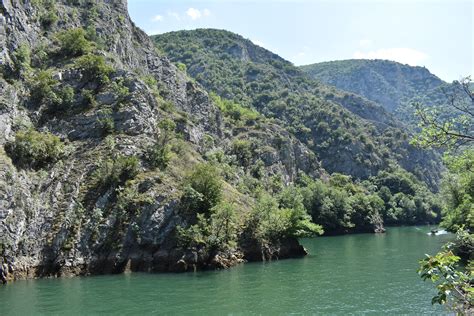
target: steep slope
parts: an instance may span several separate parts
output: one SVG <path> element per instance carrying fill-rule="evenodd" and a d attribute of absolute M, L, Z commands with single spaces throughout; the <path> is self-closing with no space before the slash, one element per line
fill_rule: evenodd
<path fill-rule="evenodd" d="M 447 88 L 448 84 L 429 72 L 427 68 L 410 66 L 387 60 L 367 60 L 347 60 L 324 62 L 299 67 L 312 78 L 340 89 L 358 94 L 368 99 L 381 105 L 387 110 L 393 113 L 404 112 L 406 107 L 412 102 L 418 101 L 428 105 L 441 104 L 446 100 L 442 87 Z"/>
<path fill-rule="evenodd" d="M 240 188 L 248 170 L 241 165 L 258 166 L 258 175 L 262 182 L 273 178 L 287 184 L 300 172 L 317 177 L 325 173 L 314 154 L 303 144 L 278 125 L 257 116 L 230 120 L 201 87 L 164 57 L 158 55 L 150 39 L 130 21 L 125 0 L 119 1 L 13 1 L 0 2 L 0 193 L 0 259 L 10 279 L 57 275 L 121 272 L 127 269 L 142 271 L 179 271 L 230 266 L 244 259 L 255 260 L 302 255 L 304 251 L 290 231 L 278 231 L 278 236 L 271 239 L 258 238 L 245 219 L 256 203 L 256 195 Z M 216 224 L 220 218 L 198 217 L 204 210 L 203 202 L 210 193 L 216 193 L 207 208 L 221 202 L 231 206 L 218 206 L 228 213 L 235 208 L 238 227 L 247 227 L 246 236 L 231 234 L 232 242 L 207 248 L 200 244 L 181 244 L 180 237 L 191 224 Z M 237 138 L 248 139 L 252 144 L 244 157 L 239 156 Z M 213 183 L 223 191 L 207 192 L 199 186 L 201 180 Z M 197 169 L 211 171 L 194 173 Z"/>
<path fill-rule="evenodd" d="M 380 106 L 357 95 L 340 91 L 310 79 L 299 69 L 275 54 L 258 46 L 236 34 L 221 30 L 199 29 L 192 31 L 180 31 L 154 36 L 153 39 L 158 48 L 167 54 L 174 62 L 178 63 L 203 86 L 224 98 L 231 99 L 243 105 L 257 110 L 266 116 L 281 122 L 297 137 L 318 155 L 322 162 L 324 168 L 330 172 L 341 172 L 362 179 L 372 176 L 394 164 L 400 165 L 435 187 L 439 177 L 440 163 L 435 154 L 424 152 L 409 145 L 405 128 Z"/>

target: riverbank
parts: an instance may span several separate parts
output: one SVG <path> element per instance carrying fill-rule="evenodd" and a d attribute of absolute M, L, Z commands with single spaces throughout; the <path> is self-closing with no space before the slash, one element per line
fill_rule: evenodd
<path fill-rule="evenodd" d="M 109 253 L 101 257 L 71 257 L 49 262 L 37 263 L 26 257 L 21 257 L 13 264 L 4 263 L 3 267 L 6 282 L 13 282 L 19 280 L 46 278 L 51 278 L 113 274 L 129 272 L 142 272 L 155 273 L 172 272 L 177 273 L 227 269 L 244 262 L 267 261 L 302 257 L 308 254 L 304 247 L 294 238 L 287 238 L 276 244 L 269 246 L 263 246 L 255 244 L 250 245 L 245 249 L 239 249 L 232 251 L 210 254 L 202 250 L 185 250 L 174 248 L 168 250 L 162 249 L 152 252 L 147 249 L 143 251 L 136 250 L 125 253 Z"/>
<path fill-rule="evenodd" d="M 421 281 L 416 271 L 419 259 L 423 258 L 425 253 L 436 253 L 441 245 L 450 240 L 452 235 L 429 236 L 429 226 L 415 227 L 389 227 L 386 234 L 362 234 L 301 239 L 301 244 L 310 252 L 305 258 L 274 261 L 270 263 L 250 263 L 237 265 L 232 269 L 179 274 L 171 273 L 148 274 L 142 273 L 130 273 L 89 277 L 48 279 L 21 281 L 0 288 L 3 315 L 54 314 L 151 314 L 155 313 L 189 315 L 202 314 L 211 315 L 234 314 L 285 314 L 289 313 L 342 315 L 353 314 L 445 314 L 444 307 L 430 304 L 435 291 L 430 283 Z"/>

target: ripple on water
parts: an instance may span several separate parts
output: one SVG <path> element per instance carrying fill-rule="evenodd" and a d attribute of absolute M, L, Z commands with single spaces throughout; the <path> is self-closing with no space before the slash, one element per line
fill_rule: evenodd
<path fill-rule="evenodd" d="M 169 314 L 192 315 L 305 314 L 356 315 L 405 314 L 417 315 L 445 313 L 442 307 L 430 305 L 430 301 L 435 291 L 430 283 L 421 281 L 416 272 L 418 260 L 426 253 L 433 253 L 452 236 L 448 234 L 429 236 L 429 227 L 388 228 L 387 233 L 382 235 L 366 234 L 315 238 L 301 240 L 310 253 L 306 258 L 259 263 L 244 264 L 225 271 L 213 271 L 183 274 L 150 274 L 140 273 L 82 278 L 22 281 L 0 288 L 1 315 L 65 314 L 70 315 L 113 314 Z"/>

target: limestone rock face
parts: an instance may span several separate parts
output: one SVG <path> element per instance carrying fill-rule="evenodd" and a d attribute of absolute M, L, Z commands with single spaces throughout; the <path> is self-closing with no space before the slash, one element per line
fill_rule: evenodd
<path fill-rule="evenodd" d="M 212 256 L 194 251 L 184 251 L 177 247 L 175 229 L 185 221 L 179 210 L 182 177 L 190 163 L 202 161 L 205 153 L 211 150 L 229 152 L 234 137 L 248 138 L 247 131 L 234 131 L 224 123 L 221 111 L 213 104 L 204 89 L 157 52 L 146 34 L 135 26 L 128 16 L 126 1 L 56 1 L 55 9 L 39 7 L 30 1 L 2 0 L 0 7 L 0 262 L 6 264 L 7 279 L 26 278 L 54 275 L 84 275 L 92 273 L 117 273 L 128 269 L 144 271 L 185 271 L 197 268 L 224 268 L 242 261 L 244 257 L 240 251 Z M 267 145 L 267 151 L 255 150 L 253 161 L 263 160 L 265 174 L 282 174 L 289 182 L 301 171 L 316 175 L 324 173 L 313 153 L 282 128 L 263 124 L 261 133 L 252 135 L 252 139 Z M 81 27 L 95 35 L 95 54 L 102 56 L 113 69 L 106 85 L 86 78 L 83 71 L 75 67 L 74 60 L 57 57 L 58 45 L 54 36 L 59 32 Z M 29 129 L 51 133 L 59 137 L 65 146 L 62 158 L 38 170 L 22 167 L 10 158 L 6 145 L 13 141 L 17 131 Z M 147 160 L 147 150 L 163 132 L 158 123 L 165 119 L 173 119 L 177 124 L 176 130 L 187 148 L 183 157 L 175 157 L 176 166 L 165 172 L 152 170 Z M 55 87 L 72 89 L 73 97 L 66 109 L 52 110 L 48 100 L 35 100 L 31 83 L 41 68 L 51 69 Z M 138 157 L 138 177 L 128 184 L 97 184 L 98 173 L 109 168 L 112 160 L 122 157 Z M 17 51 L 26 46 L 31 53 L 31 69 L 18 71 Z M 52 11 L 57 15 L 57 21 L 45 26 L 45 14 Z M 121 204 L 127 189 L 135 195 Z M 276 136 L 285 138 L 285 143 L 276 145 Z M 211 146 L 205 142 L 209 139 L 213 140 Z M 46 53 L 46 60 L 38 59 Z M 296 240 L 292 245 L 299 249 Z"/>

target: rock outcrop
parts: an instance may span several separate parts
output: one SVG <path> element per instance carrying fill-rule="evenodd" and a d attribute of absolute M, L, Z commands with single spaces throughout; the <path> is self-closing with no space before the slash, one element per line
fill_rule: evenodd
<path fill-rule="evenodd" d="M 141 271 L 185 271 L 208 268 L 225 268 L 246 260 L 260 260 L 272 257 L 284 258 L 305 253 L 295 239 L 288 239 L 275 255 L 260 257 L 246 254 L 246 249 L 236 249 L 227 253 L 211 254 L 177 247 L 175 228 L 187 221 L 180 212 L 181 183 L 183 176 L 196 163 L 202 161 L 207 153 L 221 151 L 232 155 L 232 139 L 249 139 L 261 145 L 252 152 L 251 163 L 262 161 L 265 175 L 283 175 L 284 181 L 289 182 L 301 171 L 317 176 L 324 173 L 313 153 L 282 128 L 265 122 L 258 123 L 258 127 L 238 128 L 226 125 L 220 110 L 213 104 L 205 90 L 172 64 L 166 57 L 160 56 L 146 34 L 136 27 L 128 16 L 126 1 L 27 1 L 3 0 L 0 6 L 0 191 L 0 256 L 5 266 L 2 273 L 8 279 L 121 272 L 126 270 Z M 61 159 L 48 162 L 44 168 L 29 168 L 12 159 L 8 149 L 19 130 L 32 130 L 56 135 L 64 145 Z M 112 69 L 107 84 L 89 77 L 83 68 L 77 66 L 75 59 L 60 56 L 57 35 L 62 31 L 82 27 L 94 42 L 95 56 L 101 56 Z M 171 165 L 165 172 L 151 168 L 146 158 L 148 149 L 164 131 L 158 123 L 168 118 L 176 122 L 176 152 Z M 42 70 L 51 71 L 52 93 L 59 96 L 66 90 L 72 95 L 65 110 L 52 109 L 57 104 L 48 97 L 41 100 L 34 98 L 35 81 Z M 105 182 L 100 180 L 122 157 L 138 157 L 137 175 L 129 181 Z M 232 179 L 228 179 L 226 187 L 243 211 L 252 199 L 233 188 Z M 127 201 L 125 192 L 132 192 Z M 23 48 L 26 56 L 19 56 Z"/>

